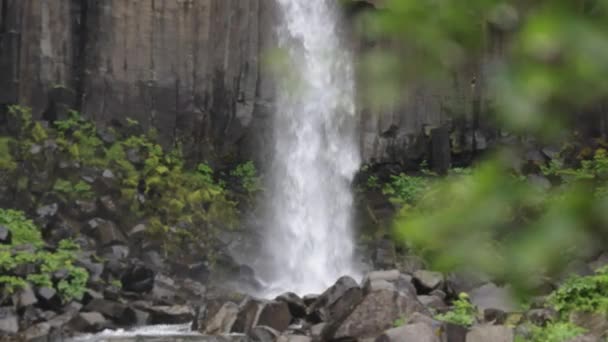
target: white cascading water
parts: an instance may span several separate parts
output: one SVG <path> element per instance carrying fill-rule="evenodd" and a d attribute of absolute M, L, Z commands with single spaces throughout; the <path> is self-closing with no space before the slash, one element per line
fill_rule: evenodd
<path fill-rule="evenodd" d="M 353 254 L 354 248 L 351 219 L 352 203 L 351 183 L 360 163 L 360 156 L 356 137 L 355 86 L 351 52 L 341 41 L 339 31 L 340 24 L 337 1 L 333 0 L 276 0 L 282 12 L 282 21 L 278 34 L 280 48 L 287 54 L 289 67 L 280 75 L 283 82 L 278 90 L 278 101 L 274 124 L 275 150 L 270 180 L 272 206 L 267 235 L 267 251 L 273 259 L 269 290 L 273 294 L 288 290 L 301 294 L 322 292 L 342 275 L 357 276 Z"/>

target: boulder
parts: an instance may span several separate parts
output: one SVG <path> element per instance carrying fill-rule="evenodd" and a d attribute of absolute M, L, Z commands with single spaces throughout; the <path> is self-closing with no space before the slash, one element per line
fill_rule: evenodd
<path fill-rule="evenodd" d="M 283 301 L 272 301 L 268 302 L 262 307 L 257 320 L 256 325 L 268 326 L 280 332 L 285 331 L 290 324 L 293 318 L 290 311 L 287 303 Z"/>
<path fill-rule="evenodd" d="M 379 342 L 441 342 L 439 336 L 432 328 L 432 327 L 424 323 L 415 323 L 387 330 L 374 341 Z"/>
<path fill-rule="evenodd" d="M 103 299 L 103 295 L 100 293 L 91 289 L 86 289 L 84 292 L 82 299 L 82 302 L 85 306 L 90 302 L 95 299 Z"/>
<path fill-rule="evenodd" d="M 277 342 L 312 342 L 312 340 L 310 337 L 301 335 L 295 335 L 292 334 L 288 335 L 283 335 L 279 337 L 276 341 Z"/>
<path fill-rule="evenodd" d="M 263 326 L 258 326 L 252 329 L 249 335 L 254 342 L 272 342 L 276 341 L 280 334 L 279 332 L 269 327 Z"/>
<path fill-rule="evenodd" d="M 93 217 L 97 212 L 97 206 L 96 201 L 82 200 L 75 200 L 73 207 L 73 214 L 77 217 L 81 219 L 85 219 Z"/>
<path fill-rule="evenodd" d="M 307 312 L 313 323 L 317 323 L 321 321 L 338 323 L 348 315 L 353 309 L 357 305 L 361 302 L 363 294 L 362 290 L 358 285 L 355 280 L 349 277 L 342 277 L 332 286 L 316 299 L 314 303 L 309 306 Z M 313 321 L 318 320 L 318 322 Z"/>
<path fill-rule="evenodd" d="M 100 206 L 102 214 L 110 218 L 116 218 L 118 213 L 118 209 L 116 204 L 111 196 L 102 196 L 99 200 L 99 201 Z M 113 179 L 113 175 L 111 175 L 111 179 Z"/>
<path fill-rule="evenodd" d="M 442 299 L 436 296 L 432 295 L 420 295 L 422 296 L 418 296 L 418 299 L 424 306 L 437 312 L 445 312 L 448 308 L 448 307 Z"/>
<path fill-rule="evenodd" d="M 5 335 L 11 335 L 16 334 L 19 330 L 18 320 L 18 316 L 14 308 L 10 307 L 0 307 L 0 336 Z"/>
<path fill-rule="evenodd" d="M 38 300 L 30 284 L 29 283 L 13 295 L 13 302 L 17 309 L 23 309 L 29 306 L 36 304 Z"/>
<path fill-rule="evenodd" d="M 150 292 L 154 287 L 154 282 L 156 273 L 151 269 L 145 266 L 136 264 L 128 268 L 126 272 L 121 276 L 121 282 L 125 291 L 129 291 L 133 292 L 144 293 Z"/>
<path fill-rule="evenodd" d="M 3 226 L 0 225 L 0 244 L 10 245 L 12 242 L 12 234 L 11 232 L 7 227 Z"/>
<path fill-rule="evenodd" d="M 486 342 L 490 341 L 495 342 L 514 342 L 514 332 L 512 328 L 506 326 L 496 325 L 487 325 L 485 326 L 476 326 L 472 328 L 469 332 L 466 337 L 466 342 Z"/>
<path fill-rule="evenodd" d="M 105 247 L 103 250 L 102 257 L 108 260 L 112 260 L 119 261 L 128 258 L 130 251 L 129 247 L 125 245 L 113 245 L 111 246 Z"/>
<path fill-rule="evenodd" d="M 306 315 L 306 306 L 303 301 L 299 296 L 294 293 L 288 292 L 277 297 L 276 300 L 285 302 L 288 306 L 291 314 L 294 318 L 304 318 Z"/>
<path fill-rule="evenodd" d="M 102 314 L 107 317 L 111 318 L 114 322 L 120 325 L 131 325 L 135 323 L 136 319 L 134 311 L 126 305 L 121 303 L 105 299 L 93 299 L 84 307 L 84 311 L 89 312 L 98 312 Z"/>
<path fill-rule="evenodd" d="M 364 277 L 363 284 L 364 293 L 368 293 L 370 287 L 374 282 L 381 281 L 386 281 L 394 285 L 397 290 L 402 291 L 406 291 L 412 294 L 416 294 L 416 290 L 412 282 L 412 277 L 408 275 L 402 274 L 397 270 L 393 270 L 379 271 L 374 271 L 369 273 Z"/>
<path fill-rule="evenodd" d="M 69 328 L 73 331 L 78 332 L 84 332 L 93 333 L 101 331 L 109 325 L 108 321 L 104 317 L 103 315 L 97 312 L 82 312 L 75 316 L 68 324 Z"/>
<path fill-rule="evenodd" d="M 226 334 L 230 332 L 237 318 L 239 308 L 237 304 L 230 302 L 226 302 L 206 325 L 204 332 L 205 334 L 212 335 Z"/>
<path fill-rule="evenodd" d="M 516 311 L 517 308 L 516 301 L 513 297 L 508 288 L 501 288 L 492 283 L 489 283 L 470 291 L 469 296 L 471 303 L 477 307 L 480 313 L 483 313 L 487 309 L 493 309 L 502 311 L 506 313 L 510 313 Z"/>
<path fill-rule="evenodd" d="M 49 341 L 49 336 L 51 329 L 51 325 L 45 321 L 41 323 L 37 324 L 26 329 L 20 336 L 21 340 L 31 342 L 45 342 Z"/>
<path fill-rule="evenodd" d="M 150 315 L 148 320 L 150 324 L 180 324 L 187 323 L 191 322 L 194 316 L 194 312 L 190 307 L 181 305 L 175 305 L 171 306 L 155 306 L 151 307 L 146 310 Z"/>
<path fill-rule="evenodd" d="M 154 282 L 151 294 L 155 299 L 171 301 L 174 301 L 177 295 L 178 288 L 177 287 L 174 280 L 168 277 L 161 274 L 157 274 L 154 278 Z"/>
<path fill-rule="evenodd" d="M 86 226 L 87 233 L 96 238 L 97 238 L 101 245 L 106 246 L 113 244 L 127 244 L 127 240 L 123 234 L 114 222 L 98 218 L 93 219 L 89 220 Z"/>
<path fill-rule="evenodd" d="M 324 333 L 326 338 L 331 337 L 335 339 L 360 338 L 373 338 L 379 335 L 384 331 L 392 327 L 393 322 L 404 317 L 408 317 L 416 312 L 427 313 L 427 311 L 414 295 L 393 290 L 385 289 L 380 289 L 368 293 L 349 315 L 336 327 L 329 327 Z"/>
<path fill-rule="evenodd" d="M 57 214 L 59 207 L 60 206 L 56 203 L 51 203 L 53 204 L 46 205 L 39 207 L 36 209 L 36 213 L 38 217 L 37 219 L 42 221 L 47 220 L 54 218 Z"/>
<path fill-rule="evenodd" d="M 260 312 L 264 305 L 264 303 L 249 297 L 243 300 L 239 306 L 239 311 L 237 315 L 237 318 L 232 327 L 231 332 L 234 333 L 242 333 L 248 335 L 256 323 Z"/>
<path fill-rule="evenodd" d="M 605 315 L 600 313 L 586 312 L 572 312 L 569 317 L 570 322 L 583 328 L 590 334 L 597 337 L 601 337 L 608 336 L 608 319 Z"/>
<path fill-rule="evenodd" d="M 36 294 L 39 304 L 41 308 L 55 311 L 59 310 L 62 306 L 62 302 L 60 297 L 56 290 L 52 288 L 48 287 L 42 287 L 37 289 Z"/>
<path fill-rule="evenodd" d="M 427 294 L 434 290 L 442 288 L 444 283 L 444 277 L 442 273 L 425 270 L 419 270 L 414 273 L 413 281 L 419 293 L 423 294 Z"/>

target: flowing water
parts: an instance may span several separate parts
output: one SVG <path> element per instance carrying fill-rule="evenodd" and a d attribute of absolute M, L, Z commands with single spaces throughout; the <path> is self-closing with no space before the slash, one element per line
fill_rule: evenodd
<path fill-rule="evenodd" d="M 301 294 L 321 292 L 343 275 L 357 275 L 353 263 L 353 241 L 351 227 L 352 194 L 351 183 L 360 163 L 360 157 L 356 137 L 355 96 L 352 57 L 348 48 L 342 43 L 339 32 L 340 22 L 338 5 L 336 0 L 277 0 L 282 12 L 282 23 L 278 30 L 279 44 L 287 59 L 286 68 L 281 69 L 274 129 L 275 148 L 270 180 L 272 210 L 269 220 L 266 248 L 274 260 L 270 277 L 270 292 L 292 291 Z"/>

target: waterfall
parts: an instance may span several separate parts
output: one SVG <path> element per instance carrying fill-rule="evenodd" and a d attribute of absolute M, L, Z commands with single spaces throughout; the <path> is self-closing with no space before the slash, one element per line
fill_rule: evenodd
<path fill-rule="evenodd" d="M 270 290 L 276 293 L 287 290 L 301 294 L 321 292 L 343 275 L 356 276 L 353 254 L 354 247 L 351 214 L 353 202 L 351 183 L 360 163 L 360 155 L 356 136 L 355 95 L 354 75 L 351 52 L 341 41 L 339 32 L 340 24 L 339 8 L 336 0 L 277 0 L 282 14 L 282 22 L 278 30 L 279 46 L 286 56 L 288 68 L 283 70 L 277 93 L 277 109 L 274 121 L 274 155 L 269 180 L 271 207 L 268 225 L 266 249 L 273 261 L 269 278 Z"/>

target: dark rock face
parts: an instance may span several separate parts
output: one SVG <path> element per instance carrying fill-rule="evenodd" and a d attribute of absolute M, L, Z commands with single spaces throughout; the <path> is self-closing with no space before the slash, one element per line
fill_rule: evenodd
<path fill-rule="evenodd" d="M 71 320 L 68 324 L 70 328 L 74 331 L 94 333 L 102 330 L 108 326 L 108 322 L 100 313 L 96 312 L 84 312 L 79 314 Z"/>

